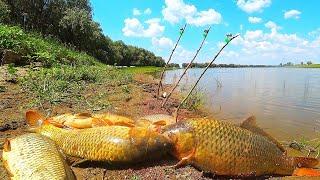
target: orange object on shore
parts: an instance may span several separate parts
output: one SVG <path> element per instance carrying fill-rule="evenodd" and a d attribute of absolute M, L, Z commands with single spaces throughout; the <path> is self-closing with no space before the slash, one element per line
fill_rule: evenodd
<path fill-rule="evenodd" d="M 320 171 L 319 169 L 303 168 L 298 168 L 294 170 L 293 176 L 319 176 L 319 180 L 320 178 Z"/>
<path fill-rule="evenodd" d="M 133 163 L 161 155 L 171 150 L 171 141 L 166 137 L 161 134 L 146 128 L 121 126 L 108 126 L 80 129 L 65 129 L 57 127 L 51 124 L 44 124 L 40 125 L 34 121 L 28 121 L 28 123 L 31 127 L 29 131 L 38 133 L 51 139 L 68 155 L 95 161 L 105 161 L 111 163 Z"/>
<path fill-rule="evenodd" d="M 38 112 L 33 110 L 30 110 L 26 112 L 26 117 L 27 121 L 35 121 L 52 124 L 55 126 L 60 127 L 64 127 L 76 129 L 82 129 L 103 126 L 110 126 L 115 125 L 133 127 L 135 122 L 131 119 L 126 117 L 113 114 L 109 113 L 97 114 L 92 115 L 88 113 L 82 113 L 74 114 L 68 113 L 52 117 L 46 118 Z"/>

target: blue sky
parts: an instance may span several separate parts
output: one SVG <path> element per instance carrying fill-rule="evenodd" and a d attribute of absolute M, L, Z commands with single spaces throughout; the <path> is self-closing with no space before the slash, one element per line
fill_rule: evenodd
<path fill-rule="evenodd" d="M 115 40 L 123 40 L 125 43 L 145 48 L 153 52 L 157 55 L 167 59 L 178 36 L 179 29 L 186 23 L 188 23 L 187 29 L 175 54 L 172 61 L 178 63 L 188 62 L 192 58 L 202 39 L 203 30 L 211 26 L 212 28 L 204 47 L 201 51 L 196 61 L 199 62 L 208 62 L 215 54 L 223 44 L 225 34 L 230 33 L 242 35 L 226 48 L 221 57 L 215 63 L 254 64 L 275 64 L 284 63 L 290 61 L 296 63 L 305 62 L 310 60 L 316 63 L 320 63 L 320 12 L 319 8 L 320 4 L 320 0 L 310 0 L 306 1 L 298 0 L 230 0 L 225 1 L 219 0 L 111 0 L 91 0 L 91 4 L 94 12 L 94 20 L 100 23 L 103 30 L 104 34 Z"/>

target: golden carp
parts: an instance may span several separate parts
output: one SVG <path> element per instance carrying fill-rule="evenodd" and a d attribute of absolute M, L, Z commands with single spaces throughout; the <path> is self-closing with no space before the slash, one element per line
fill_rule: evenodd
<path fill-rule="evenodd" d="M 160 131 L 162 127 L 175 123 L 175 118 L 169 115 L 163 114 L 155 114 L 153 115 L 148 115 L 140 118 L 136 121 L 135 125 L 140 127 L 144 127 L 152 129 L 158 132 Z"/>
<path fill-rule="evenodd" d="M 3 160 L 4 164 L 10 175 L 12 179 L 51 179 L 55 179 L 59 180 L 64 179 L 75 179 L 75 178 L 70 168 L 66 163 L 62 155 L 59 151 L 56 145 L 53 141 L 46 137 L 33 133 L 22 135 L 10 140 L 7 139 L 4 144 L 3 155 Z"/>
<path fill-rule="evenodd" d="M 180 121 L 175 124 L 165 127 L 162 132 L 173 141 L 174 145 L 173 155 L 177 157 L 180 161 L 176 166 L 191 164 L 204 171 L 213 173 L 218 175 L 239 176 L 256 176 L 272 174 L 285 175 L 291 175 L 296 167 L 305 167 L 310 168 L 318 165 L 318 160 L 313 158 L 297 157 L 289 157 L 268 137 L 258 132 L 249 131 L 253 128 L 242 128 L 229 123 L 215 120 L 205 119 L 188 119 L 190 120 Z M 254 118 L 249 118 L 249 122 L 253 123 L 251 127 L 255 124 Z M 248 121 L 245 123 L 248 125 Z"/>
<path fill-rule="evenodd" d="M 37 128 L 34 128 L 34 131 L 50 138 L 67 154 L 73 156 L 83 158 L 87 160 L 114 162 L 135 162 L 143 160 L 148 157 L 152 157 L 167 152 L 172 147 L 169 139 L 159 133 L 144 128 L 120 126 L 109 126 L 75 130 L 68 130 L 59 128 L 49 124 L 45 124 Z"/>
<path fill-rule="evenodd" d="M 125 126 L 131 127 L 135 126 L 134 123 L 135 122 L 131 119 L 123 116 L 110 113 L 103 113 L 99 114 L 95 114 L 91 117 L 97 118 L 95 119 L 100 119 L 102 123 L 100 126 L 103 126 L 104 124 L 108 125 L 112 125 Z M 99 126 L 99 122 L 96 122 L 95 126 Z"/>
<path fill-rule="evenodd" d="M 71 114 L 69 113 L 56 116 L 55 117 L 45 118 L 38 112 L 36 111 L 30 110 L 26 112 L 26 119 L 30 121 L 30 120 L 35 121 L 39 120 L 41 121 L 45 121 L 58 127 L 65 127 L 69 128 L 80 129 L 96 127 L 103 126 L 120 125 L 132 127 L 134 126 L 134 121 L 128 118 L 121 116 L 109 113 L 91 115 L 91 114 L 87 113 Z"/>

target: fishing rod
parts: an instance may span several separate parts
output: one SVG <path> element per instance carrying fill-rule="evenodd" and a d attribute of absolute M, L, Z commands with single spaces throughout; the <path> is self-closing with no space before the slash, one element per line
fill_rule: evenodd
<path fill-rule="evenodd" d="M 208 69 L 213 63 L 217 58 L 223 50 L 233 39 L 237 38 L 240 34 L 238 34 L 234 36 L 231 34 L 227 34 L 227 36 L 225 40 L 226 44 L 222 47 L 221 48 L 210 63 L 207 66 L 199 77 L 196 82 L 191 89 L 187 95 L 181 102 L 177 108 L 175 112 L 174 117 L 177 123 L 178 111 L 179 111 L 181 107 L 185 102 L 197 85 L 202 77 Z"/>
<path fill-rule="evenodd" d="M 187 25 L 186 23 L 183 28 L 180 29 L 180 34 L 178 39 L 171 53 L 167 62 L 164 67 L 160 77 L 159 83 L 158 85 L 157 96 L 159 99 L 160 89 L 160 87 L 163 91 L 163 87 L 162 82 L 165 71 L 167 67 L 170 62 L 174 52 L 176 49 L 179 43 L 181 38 L 184 33 L 185 29 Z"/>
<path fill-rule="evenodd" d="M 177 87 L 180 82 L 186 73 L 188 69 L 189 69 L 199 53 L 207 37 L 209 32 L 210 32 L 211 27 L 207 28 L 209 29 L 204 30 L 204 34 L 203 35 L 204 37 L 201 43 L 199 48 L 196 52 L 196 53 L 193 58 L 185 69 L 184 71 L 177 82 L 176 83 L 174 87 L 172 88 L 170 92 L 167 96 L 162 104 L 162 107 L 164 107 L 164 106 L 174 91 Z"/>

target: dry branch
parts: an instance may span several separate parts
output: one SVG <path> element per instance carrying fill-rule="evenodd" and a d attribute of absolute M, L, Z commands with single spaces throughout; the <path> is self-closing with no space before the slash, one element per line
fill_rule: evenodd
<path fill-rule="evenodd" d="M 168 60 L 163 69 L 161 74 L 158 86 L 157 95 L 158 98 L 160 93 L 160 87 L 163 90 L 162 82 L 165 71 L 170 62 L 172 58 L 173 54 L 177 47 L 184 32 L 187 25 L 186 23 L 183 28 L 181 30 L 180 35 L 170 55 Z"/>
<path fill-rule="evenodd" d="M 223 50 L 232 40 L 239 36 L 239 33 L 238 35 L 231 37 L 226 43 L 218 52 L 213 59 L 204 70 L 197 80 L 196 82 L 191 89 L 187 95 L 181 102 L 177 108 L 175 113 L 174 116 L 177 122 L 178 115 L 178 112 L 183 104 L 184 104 L 187 99 L 195 88 L 199 82 L 202 77 L 208 69 L 213 63 Z"/>
<path fill-rule="evenodd" d="M 210 26 L 208 29 L 204 31 L 204 37 L 200 45 L 200 46 L 196 52 L 196 53 L 193 58 L 185 69 L 183 73 L 182 74 L 179 79 L 169 93 L 162 104 L 162 107 L 164 107 L 164 106 L 174 91 L 177 87 L 180 82 L 186 73 L 188 69 L 189 69 L 196 58 L 200 51 L 203 46 L 204 43 L 211 28 Z"/>

